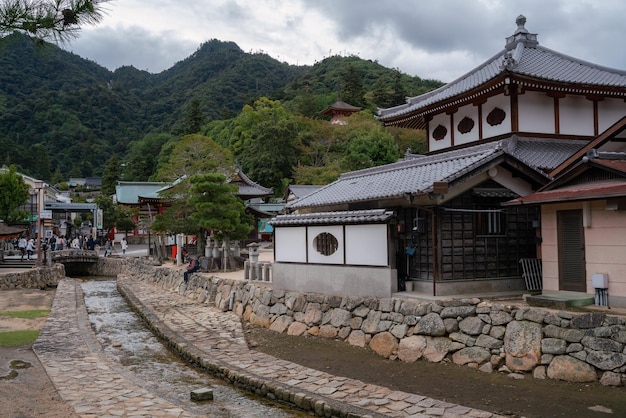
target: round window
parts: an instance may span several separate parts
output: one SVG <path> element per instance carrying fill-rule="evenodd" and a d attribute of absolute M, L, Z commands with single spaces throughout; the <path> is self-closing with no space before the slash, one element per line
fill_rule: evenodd
<path fill-rule="evenodd" d="M 326 256 L 330 256 L 338 250 L 338 241 L 336 237 L 330 233 L 325 232 L 319 234 L 314 238 L 313 243 L 314 248 L 321 254 Z"/>

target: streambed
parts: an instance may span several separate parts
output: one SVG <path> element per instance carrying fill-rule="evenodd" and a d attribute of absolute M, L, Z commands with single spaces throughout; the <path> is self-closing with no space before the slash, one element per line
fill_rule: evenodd
<path fill-rule="evenodd" d="M 107 356 L 122 365 L 132 380 L 161 397 L 179 405 L 189 412 L 218 417 L 268 417 L 293 417 L 298 415 L 278 405 L 238 390 L 206 373 L 187 365 L 165 347 L 144 325 L 139 317 L 132 311 L 118 291 L 114 280 L 88 280 L 81 283 L 90 322 L 98 340 Z M 190 397 L 191 390 L 208 387 L 214 391 L 214 400 L 201 403 L 191 402 Z"/>

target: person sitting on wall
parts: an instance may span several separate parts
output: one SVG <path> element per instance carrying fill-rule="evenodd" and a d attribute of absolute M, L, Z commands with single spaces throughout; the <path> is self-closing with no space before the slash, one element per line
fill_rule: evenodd
<path fill-rule="evenodd" d="M 196 257 L 192 257 L 186 270 L 184 273 L 184 282 L 187 283 L 190 274 L 194 273 L 199 270 L 200 265 Z"/>

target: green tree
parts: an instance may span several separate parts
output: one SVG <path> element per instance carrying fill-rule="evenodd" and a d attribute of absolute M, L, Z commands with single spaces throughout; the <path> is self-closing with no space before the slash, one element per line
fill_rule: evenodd
<path fill-rule="evenodd" d="M 16 210 L 17 208 L 25 203 L 29 197 L 29 186 L 24 182 L 23 177 L 17 173 L 14 166 L 10 166 L 8 170 L 0 170 L 0 219 L 6 223 L 11 224 L 25 218 L 28 215 L 23 211 Z"/>
<path fill-rule="evenodd" d="M 149 134 L 138 140 L 133 142 L 129 145 L 129 149 L 127 153 L 126 162 L 123 167 L 124 179 L 128 181 L 147 181 L 156 174 L 159 158 L 159 154 L 166 143 L 175 139 L 172 135 L 163 133 L 157 134 Z"/>
<path fill-rule="evenodd" d="M 108 196 L 115 194 L 116 190 L 117 183 L 119 178 L 120 166 L 119 160 L 116 154 L 113 154 L 108 161 L 106 165 L 103 173 L 101 189 L 101 193 Z"/>
<path fill-rule="evenodd" d="M 197 98 L 193 98 L 189 104 L 189 108 L 186 115 L 184 125 L 184 134 L 190 134 L 199 133 L 201 129 L 204 122 L 204 117 L 201 109 L 200 102 Z"/>
<path fill-rule="evenodd" d="M 127 236 L 129 231 L 133 231 L 136 227 L 136 225 L 133 219 L 133 217 L 131 213 L 124 213 L 122 216 L 117 219 L 116 224 L 116 228 L 119 230 L 124 231 Z"/>
<path fill-rule="evenodd" d="M 39 39 L 47 39 L 51 38 L 63 42 L 77 36 L 81 26 L 87 24 L 94 24 L 100 22 L 103 16 L 102 4 L 110 0 L 7 0 L 0 3 L 0 35 L 16 31 L 24 33 Z"/>
<path fill-rule="evenodd" d="M 346 145 L 341 162 L 341 166 L 344 171 L 352 171 L 390 163 L 397 161 L 399 156 L 398 148 L 395 141 L 394 137 L 377 123 L 369 111 L 362 111 L 349 117 L 347 125 L 342 127 L 345 132 Z"/>
<path fill-rule="evenodd" d="M 297 151 L 298 123 L 294 116 L 286 112 L 279 102 L 263 98 L 255 101 L 254 106 L 245 106 L 243 112 L 237 119 L 237 128 L 233 136 L 234 142 L 230 143 L 236 147 L 235 155 L 244 172 L 248 176 L 263 186 L 273 188 L 276 194 L 280 194 L 283 179 L 291 179 L 294 167 L 297 162 Z"/>
<path fill-rule="evenodd" d="M 194 208 L 191 218 L 203 231 L 212 231 L 215 237 L 224 240 L 226 248 L 230 248 L 230 239 L 245 239 L 252 228 L 252 219 L 245 211 L 245 205 L 236 195 L 238 190 L 237 186 L 227 183 L 227 179 L 224 175 L 216 173 L 194 175 L 190 180 L 192 186 L 189 201 Z M 235 268 L 233 257 L 227 256 L 228 262 L 223 264 L 225 269 L 230 262 L 230 268 Z"/>
<path fill-rule="evenodd" d="M 189 178 L 195 174 L 209 172 L 219 172 L 229 177 L 234 171 L 234 160 L 230 152 L 217 144 L 212 139 L 202 135 L 196 134 L 184 136 L 180 141 L 173 141 L 163 146 L 157 171 L 155 178 L 159 181 L 167 181 L 172 182 L 186 178 Z"/>
<path fill-rule="evenodd" d="M 342 83 L 341 99 L 348 104 L 359 107 L 365 107 L 366 103 L 364 98 L 365 90 L 363 84 L 362 78 L 355 66 L 351 65 L 348 65 Z"/>

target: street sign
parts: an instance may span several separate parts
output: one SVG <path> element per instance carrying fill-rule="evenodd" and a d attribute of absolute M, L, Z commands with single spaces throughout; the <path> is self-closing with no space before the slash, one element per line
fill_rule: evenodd
<path fill-rule="evenodd" d="M 43 219 L 52 219 L 52 211 L 50 210 L 41 210 L 40 213 L 40 218 Z"/>

